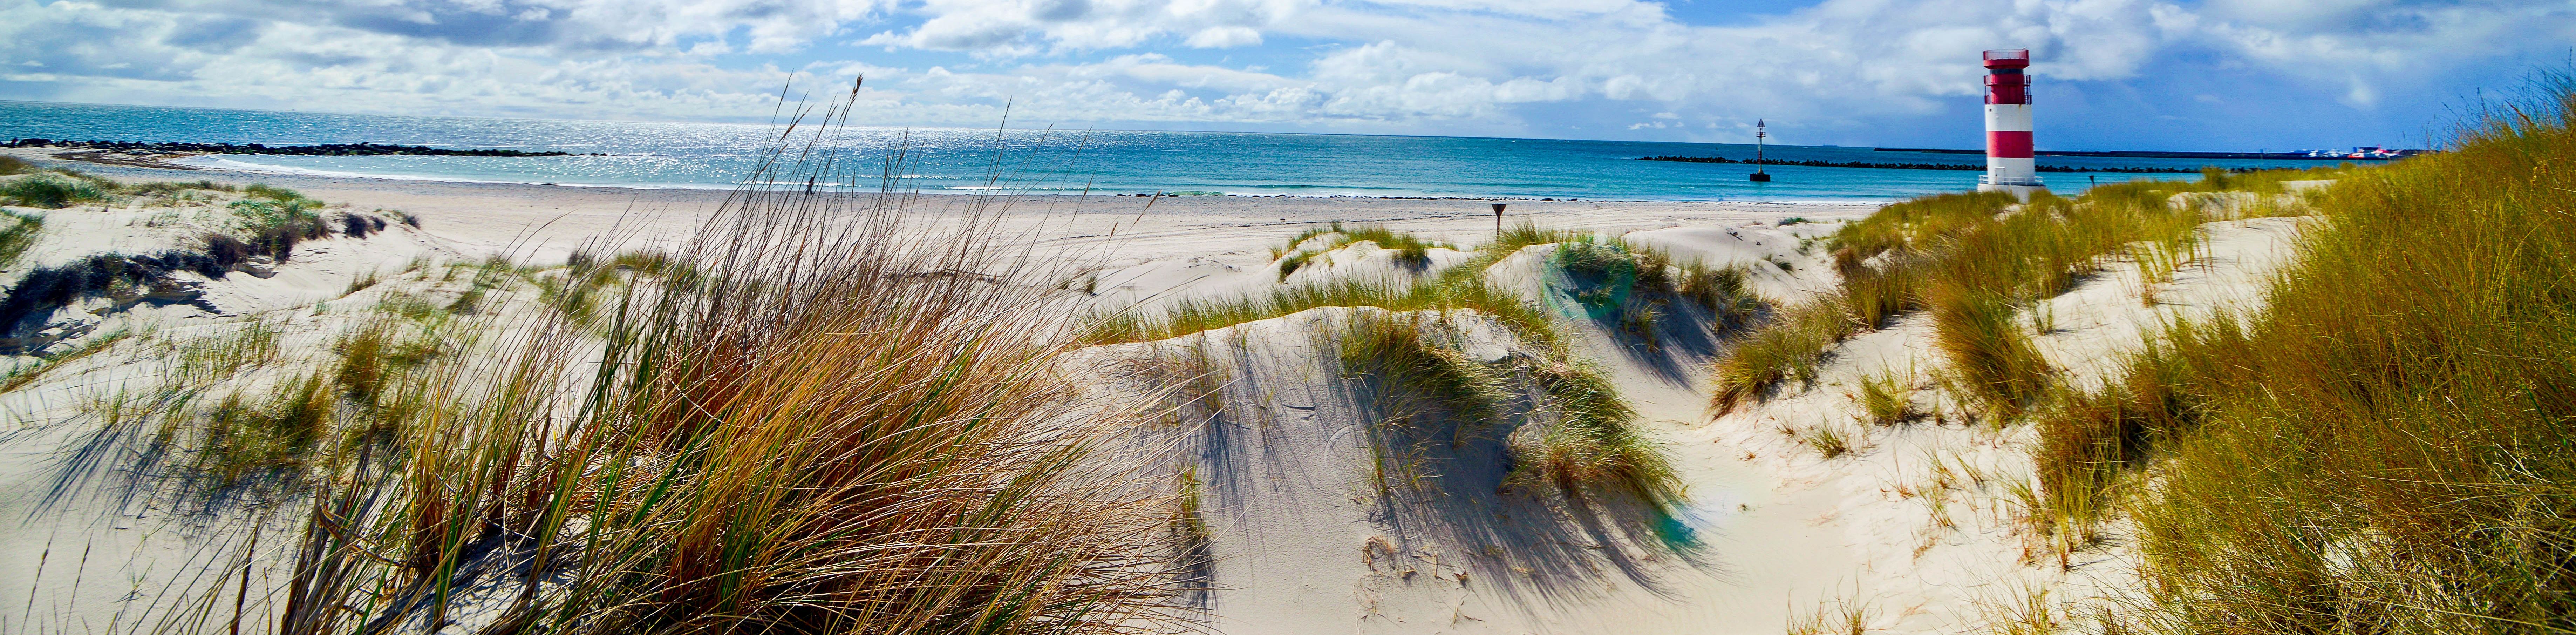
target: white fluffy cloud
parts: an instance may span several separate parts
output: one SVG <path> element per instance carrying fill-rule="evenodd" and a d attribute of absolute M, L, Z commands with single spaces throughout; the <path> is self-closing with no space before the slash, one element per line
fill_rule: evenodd
<path fill-rule="evenodd" d="M 1205 49 L 1260 44 L 1262 31 L 1316 4 L 1308 0 L 928 0 L 910 10 L 927 18 L 905 31 L 884 31 L 866 39 L 865 43 L 1002 55 L 1023 55 L 1048 50 L 1089 50 L 1135 47 L 1169 36 L 1182 36 L 1184 45 Z"/>
<path fill-rule="evenodd" d="M 2032 47 L 2043 89 L 2131 95 L 2140 112 L 2227 100 L 2209 93 L 2166 100 L 2154 96 L 2204 73 L 2255 81 L 2288 103 L 2334 102 L 2362 119 L 2394 94 L 2548 55 L 2576 37 L 2576 7 L 2566 3 L 2364 0 L 1829 0 L 1780 15 L 1746 17 L 1726 26 L 1689 25 L 1659 3 L 1633 0 L 876 0 L 111 0 L 95 2 L 0 0 L 0 97 L 386 112 L 682 119 L 760 116 L 790 72 L 870 76 L 862 117 L 883 123 L 988 125 L 1009 101 L 1018 120 L 1082 124 L 1591 136 L 1635 130 L 1729 139 L 1754 117 L 1790 118 L 1809 129 L 1879 130 L 1947 112 L 1977 91 L 1976 50 Z"/>

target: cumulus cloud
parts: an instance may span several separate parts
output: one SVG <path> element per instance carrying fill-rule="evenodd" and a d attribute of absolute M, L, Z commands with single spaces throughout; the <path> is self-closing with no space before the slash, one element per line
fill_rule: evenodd
<path fill-rule="evenodd" d="M 1260 43 L 1262 31 L 1315 4 L 1315 0 L 927 0 L 910 11 L 926 18 L 908 30 L 881 32 L 863 40 L 869 44 L 1018 56 L 1050 51 L 1077 51 L 1140 46 L 1159 38 L 1182 34 L 1188 47 L 1219 48 Z"/>
<path fill-rule="evenodd" d="M 1714 26 L 1685 23 L 1659 2 L 1620 0 L 109 0 L 95 2 L 0 0 L 0 88 L 0 96 L 402 112 L 704 119 L 757 114 L 791 73 L 870 75 L 863 115 L 885 123 L 989 125 L 1007 100 L 1022 121 L 1580 136 L 1630 130 L 1731 139 L 1755 117 L 1800 113 L 1789 126 L 1878 128 L 1950 112 L 1979 90 L 1975 50 L 2032 47 L 2043 91 L 2149 94 L 2194 74 L 2227 73 L 2292 97 L 2364 110 L 2461 72 L 2547 53 L 2576 37 L 2570 6 L 2496 1 L 2300 0 L 1828 0 L 1799 10 Z M 2227 101 L 2197 87 L 2171 103 L 2213 109 Z"/>
<path fill-rule="evenodd" d="M 701 117 L 727 108 L 747 113 L 768 103 L 748 89 L 764 83 L 774 89 L 787 75 L 774 69 L 726 70 L 693 60 L 624 57 L 574 58 L 347 27 L 332 21 L 281 21 L 188 11 L 125 8 L 58 1 L 43 5 L 0 6 L 0 80 L 18 89 L 39 88 L 46 92 L 21 97 L 151 104 L 305 108 L 348 111 L 563 116 L 585 109 L 594 117 Z"/>
<path fill-rule="evenodd" d="M 106 0 L 99 6 L 165 13 L 254 18 L 343 27 L 354 30 L 470 46 L 497 47 L 545 47 L 576 51 L 629 51 L 671 46 L 694 39 L 740 39 L 749 51 L 789 51 L 837 31 L 842 25 L 890 10 L 895 0 Z"/>

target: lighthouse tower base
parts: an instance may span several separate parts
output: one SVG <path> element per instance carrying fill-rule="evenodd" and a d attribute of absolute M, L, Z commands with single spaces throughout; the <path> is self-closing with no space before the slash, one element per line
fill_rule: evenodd
<path fill-rule="evenodd" d="M 2005 192 L 2014 195 L 2020 202 L 2027 203 L 2034 193 L 2044 190 L 2044 187 L 2036 185 L 2001 185 L 1981 183 L 1976 190 L 1980 192 Z"/>

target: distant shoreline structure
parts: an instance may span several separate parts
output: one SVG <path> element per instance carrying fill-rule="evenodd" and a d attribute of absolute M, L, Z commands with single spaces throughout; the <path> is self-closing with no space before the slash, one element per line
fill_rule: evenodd
<path fill-rule="evenodd" d="M 1749 182 L 1741 175 L 1753 165 L 1702 165 L 1695 168 L 1645 169 L 1631 161 L 1644 156 L 1687 155 L 1750 159 L 1754 148 L 1664 141 L 1264 133 L 1117 131 L 1085 137 L 1026 135 L 1014 128 L 1001 150 L 1021 168 L 1007 185 L 985 178 L 998 149 L 993 130 L 887 128 L 841 139 L 833 147 L 864 163 L 885 149 L 904 148 L 902 183 L 925 192 L 1002 192 L 1043 194 L 1191 192 L 1305 198 L 1399 196 L 1598 201 L 1895 201 L 1972 186 L 1974 171 L 1778 167 L 1807 175 L 1774 183 Z M 99 105 L 77 107 L 0 101 L 0 145 L 0 154 L 147 170 L 189 170 L 134 178 L 191 180 L 225 171 L 247 181 L 313 178 L 635 189 L 733 189 L 775 132 L 758 125 L 477 119 L 259 111 L 191 110 Z M 1769 146 L 1767 160 L 1840 162 L 1983 163 L 1981 156 L 1876 153 L 1866 142 L 1850 146 Z M 2313 161 L 2111 159 L 2051 159 L 2046 163 L 2102 167 L 2309 166 Z M 2193 179 L 2197 172 L 2104 174 L 2117 178 Z M 559 151 L 573 156 L 491 156 Z"/>
<path fill-rule="evenodd" d="M 2386 156 L 2321 155 L 2316 151 L 2290 152 L 2190 152 L 2168 151 L 2035 151 L 2036 156 L 2136 158 L 2189 159 L 2287 160 L 2385 160 L 2424 153 L 2426 150 L 2388 150 Z M 1914 152 L 1919 153 L 1985 155 L 1983 150 L 1961 149 L 1877 147 L 1872 150 L 1879 152 Z M 2367 150 L 2380 150 L 2376 146 Z"/>
<path fill-rule="evenodd" d="M 1915 163 L 1838 162 L 1817 160 L 1740 160 L 1721 157 L 1649 156 L 1639 160 L 1721 164 L 1748 164 L 1817 167 L 1932 170 L 1969 171 L 1985 171 L 1987 167 L 1979 164 Z M 2043 166 L 2034 168 L 2039 172 L 2072 173 L 2198 173 L 2200 168 L 2127 166 L 2121 167 Z M 2266 168 L 2237 167 L 2227 169 L 2232 172 L 2251 172 Z"/>

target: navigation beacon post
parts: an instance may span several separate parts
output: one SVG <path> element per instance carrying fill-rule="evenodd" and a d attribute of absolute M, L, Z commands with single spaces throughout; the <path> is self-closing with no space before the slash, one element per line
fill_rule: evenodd
<path fill-rule="evenodd" d="M 1749 180 L 1753 182 L 1768 182 L 1772 180 L 1762 166 L 1765 165 L 1763 157 L 1764 144 L 1767 134 L 1765 130 L 1766 124 L 1764 120 L 1757 118 L 1757 156 L 1754 162 L 1757 167 L 1756 172 L 1749 175 Z"/>

